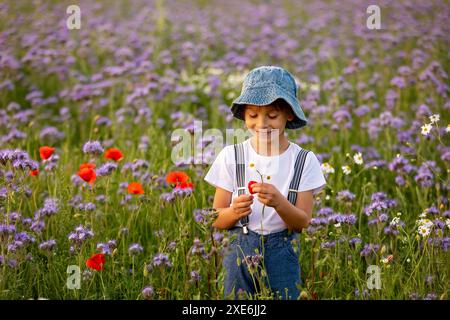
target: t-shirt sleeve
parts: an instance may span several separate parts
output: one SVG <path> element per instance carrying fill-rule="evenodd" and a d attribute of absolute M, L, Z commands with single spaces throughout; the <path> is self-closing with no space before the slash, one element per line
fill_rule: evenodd
<path fill-rule="evenodd" d="M 220 151 L 204 178 L 204 180 L 215 187 L 219 187 L 226 190 L 230 192 L 234 192 L 234 163 L 231 156 L 230 151 L 235 152 L 228 147 L 226 147 Z"/>
<path fill-rule="evenodd" d="M 311 150 L 307 155 L 301 178 L 300 183 L 298 190 L 299 192 L 304 191 L 313 190 L 313 195 L 317 194 L 320 190 L 324 188 L 326 184 L 325 178 L 321 168 L 321 165 L 315 154 Z"/>

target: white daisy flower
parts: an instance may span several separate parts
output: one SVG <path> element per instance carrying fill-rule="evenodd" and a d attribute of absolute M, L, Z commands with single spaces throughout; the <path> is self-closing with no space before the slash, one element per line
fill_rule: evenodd
<path fill-rule="evenodd" d="M 390 223 L 390 226 L 394 226 L 398 224 L 400 220 L 400 219 L 399 217 L 395 217 L 395 219 L 394 217 Z"/>
<path fill-rule="evenodd" d="M 346 166 L 342 166 L 342 171 L 343 171 L 345 175 L 349 175 L 351 173 L 351 169 L 347 164 Z"/>
<path fill-rule="evenodd" d="M 426 217 L 428 211 L 426 208 L 419 216 L 419 217 L 424 218 Z"/>
<path fill-rule="evenodd" d="M 321 163 L 321 168 L 323 172 L 327 174 L 330 173 L 334 173 L 335 171 L 333 167 L 327 162 L 326 162 L 322 164 Z"/>
<path fill-rule="evenodd" d="M 446 224 L 449 229 L 450 229 L 450 219 L 446 219 Z"/>
<path fill-rule="evenodd" d="M 448 133 L 450 132 L 450 124 L 448 124 L 445 130 L 447 134 Z"/>
<path fill-rule="evenodd" d="M 431 228 L 433 224 L 433 222 L 428 219 L 421 219 L 417 221 L 418 225 L 420 226 L 424 226 L 428 228 Z"/>
<path fill-rule="evenodd" d="M 426 124 L 421 127 L 421 134 L 426 136 L 427 135 L 430 133 L 432 127 L 431 122 L 430 124 Z"/>
<path fill-rule="evenodd" d="M 427 237 L 430 233 L 431 232 L 430 228 L 429 228 L 426 226 L 420 226 L 418 229 L 418 233 L 423 237 Z"/>
<path fill-rule="evenodd" d="M 364 163 L 363 162 L 362 154 L 360 152 L 356 153 L 353 157 L 353 158 L 356 164 L 360 165 Z"/>
<path fill-rule="evenodd" d="M 440 115 L 438 114 L 434 114 L 430 116 L 429 117 L 429 118 L 432 124 L 433 123 L 437 123 L 440 119 Z"/>

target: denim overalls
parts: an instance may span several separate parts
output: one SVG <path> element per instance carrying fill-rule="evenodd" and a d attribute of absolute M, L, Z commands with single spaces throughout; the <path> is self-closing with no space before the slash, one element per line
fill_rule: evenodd
<path fill-rule="evenodd" d="M 297 299 L 299 295 L 297 285 L 301 284 L 299 256 L 301 242 L 297 241 L 299 250 L 295 251 L 292 245 L 292 239 L 298 239 L 298 233 L 290 232 L 286 229 L 280 232 L 262 235 L 246 228 L 248 221 L 248 216 L 240 220 L 243 227 L 234 227 L 229 230 L 233 238 L 228 249 L 225 253 L 223 264 L 226 271 L 224 287 L 224 296 L 228 297 L 233 294 L 232 298 L 237 299 L 243 291 L 251 295 L 261 293 L 260 282 L 269 287 L 275 298 L 288 299 Z M 289 187 L 288 200 L 295 205 L 300 180 L 308 150 L 301 149 L 297 157 L 294 168 L 295 172 Z M 235 145 L 236 173 L 238 189 L 238 195 L 245 194 L 245 158 L 242 144 Z"/>

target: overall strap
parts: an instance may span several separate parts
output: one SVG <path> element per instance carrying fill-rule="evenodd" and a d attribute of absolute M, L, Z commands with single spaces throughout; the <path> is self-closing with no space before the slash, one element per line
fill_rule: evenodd
<path fill-rule="evenodd" d="M 299 187 L 304 166 L 307 155 L 309 151 L 310 150 L 301 149 L 297 156 L 296 161 L 294 167 L 294 175 L 290 183 L 289 188 L 288 196 L 287 198 L 289 202 L 295 206 L 297 198 L 298 187 Z"/>
<path fill-rule="evenodd" d="M 238 196 L 245 194 L 246 187 L 245 186 L 245 157 L 243 143 L 239 143 L 234 145 L 236 169 L 236 173 L 237 185 Z M 242 218 L 241 217 L 240 221 L 243 227 L 243 233 L 248 235 L 248 230 L 247 226 L 249 222 L 248 216 L 246 216 Z"/>
<path fill-rule="evenodd" d="M 236 169 L 236 175 L 238 191 L 238 195 L 241 195 L 245 193 L 245 158 L 243 146 L 243 143 L 239 143 L 234 145 Z"/>

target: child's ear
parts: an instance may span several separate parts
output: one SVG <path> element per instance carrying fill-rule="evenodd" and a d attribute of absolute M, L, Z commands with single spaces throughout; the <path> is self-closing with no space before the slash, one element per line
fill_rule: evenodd
<path fill-rule="evenodd" d="M 288 121 L 290 121 L 294 120 L 294 116 L 291 111 L 290 113 L 289 111 L 287 118 Z"/>

